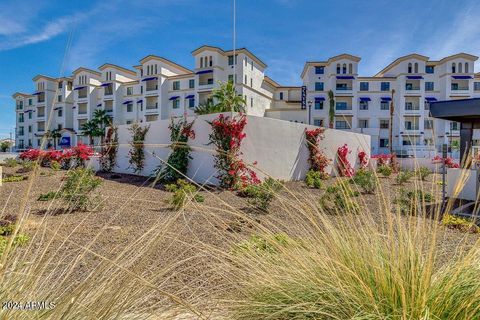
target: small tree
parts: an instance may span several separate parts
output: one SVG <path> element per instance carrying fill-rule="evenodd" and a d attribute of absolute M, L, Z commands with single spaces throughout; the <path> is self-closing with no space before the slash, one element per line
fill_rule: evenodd
<path fill-rule="evenodd" d="M 246 103 L 245 99 L 240 95 L 238 95 L 232 82 L 228 81 L 223 83 L 219 81 L 219 87 L 214 89 L 211 97 L 202 105 L 197 108 L 195 112 L 198 114 L 206 114 L 226 112 L 244 112 Z"/>
<path fill-rule="evenodd" d="M 60 192 L 61 197 L 67 205 L 70 211 L 82 210 L 86 210 L 91 202 L 90 197 L 91 193 L 101 184 L 101 180 L 95 176 L 95 174 L 92 169 L 79 168 L 68 170 L 65 181 Z"/>
<path fill-rule="evenodd" d="M 329 128 L 333 128 L 334 126 L 335 109 L 335 105 L 334 94 L 332 90 L 329 90 L 328 94 L 329 100 Z"/>
<path fill-rule="evenodd" d="M 97 136 L 98 136 L 99 130 L 97 125 L 94 120 L 90 120 L 88 121 L 82 125 L 81 129 L 84 135 L 88 136 L 89 138 L 89 145 L 94 145 L 94 137 Z"/>
<path fill-rule="evenodd" d="M 144 166 L 145 157 L 144 150 L 144 142 L 146 135 L 149 130 L 150 126 L 142 127 L 136 122 L 130 126 L 128 130 L 132 133 L 132 141 L 130 142 L 131 148 L 129 152 L 129 158 L 130 156 L 129 162 L 130 166 L 129 167 L 133 168 L 134 172 L 137 173 L 142 171 Z"/>
<path fill-rule="evenodd" d="M 0 148 L 1 152 L 5 152 L 10 148 L 11 144 L 12 143 L 6 140 L 5 140 L 0 143 Z"/>
<path fill-rule="evenodd" d="M 52 139 L 54 147 L 55 150 L 57 147 L 57 140 L 61 138 L 61 134 L 59 129 L 55 129 L 53 130 L 48 132 L 48 138 Z"/>

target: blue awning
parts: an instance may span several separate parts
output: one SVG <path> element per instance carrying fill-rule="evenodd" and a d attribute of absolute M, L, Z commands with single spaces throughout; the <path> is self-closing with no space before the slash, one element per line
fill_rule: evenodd
<path fill-rule="evenodd" d="M 437 98 L 433 97 L 425 97 L 425 99 L 428 103 L 429 102 L 437 101 Z"/>
<path fill-rule="evenodd" d="M 133 102 L 130 100 L 127 101 L 123 102 L 123 105 L 129 104 Z"/>
<path fill-rule="evenodd" d="M 142 80 L 143 81 L 158 80 L 158 78 L 157 77 L 149 77 Z"/>
<path fill-rule="evenodd" d="M 84 86 L 80 86 L 82 87 L 77 87 L 73 90 L 80 90 L 86 87 Z"/>
<path fill-rule="evenodd" d="M 196 74 L 202 74 L 211 73 L 214 71 L 212 70 L 204 70 L 196 72 Z"/>
<path fill-rule="evenodd" d="M 143 100 L 138 100 L 137 103 L 143 103 Z"/>
<path fill-rule="evenodd" d="M 314 97 L 315 101 L 325 101 L 325 98 L 323 97 L 315 97 L 315 99 Z"/>
<path fill-rule="evenodd" d="M 337 79 L 355 79 L 354 76 L 336 76 Z"/>
<path fill-rule="evenodd" d="M 31 95 L 38 95 L 44 92 L 36 92 Z"/>
<path fill-rule="evenodd" d="M 381 97 L 381 100 L 384 101 L 391 101 L 391 97 Z"/>
<path fill-rule="evenodd" d="M 169 99 L 170 100 L 175 100 L 179 98 L 179 96 L 174 96 Z"/>
<path fill-rule="evenodd" d="M 184 98 L 186 99 L 192 99 L 196 96 L 194 95 L 189 95 Z"/>
<path fill-rule="evenodd" d="M 423 77 L 421 76 L 407 76 L 407 79 L 418 80 L 419 79 L 423 79 Z"/>
<path fill-rule="evenodd" d="M 102 106 L 101 102 L 100 104 L 97 104 L 97 107 L 101 107 Z"/>
<path fill-rule="evenodd" d="M 359 97 L 360 101 L 370 101 L 372 100 L 368 97 L 360 97 L 360 99 Z"/>
<path fill-rule="evenodd" d="M 457 79 L 472 79 L 472 77 L 470 76 L 460 75 L 458 76 L 452 76 L 452 78 Z"/>
<path fill-rule="evenodd" d="M 103 87 L 105 87 L 110 85 L 111 84 L 113 83 L 104 83 L 100 85 Z"/>

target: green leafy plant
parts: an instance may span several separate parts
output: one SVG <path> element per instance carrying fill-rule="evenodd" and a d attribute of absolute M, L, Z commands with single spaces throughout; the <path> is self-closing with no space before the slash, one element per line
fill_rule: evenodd
<path fill-rule="evenodd" d="M 275 198 L 275 194 L 282 188 L 282 184 L 278 181 L 274 179 L 269 177 L 263 182 L 259 184 L 250 184 L 245 187 L 238 192 L 238 195 L 244 197 L 248 198 L 248 201 L 251 205 L 260 210 L 266 212 L 271 202 Z"/>
<path fill-rule="evenodd" d="M 420 189 L 408 190 L 401 188 L 399 191 L 398 195 L 393 202 L 398 205 L 399 213 L 414 215 L 421 214 L 425 203 L 430 203 L 435 201 L 434 196 L 430 193 L 427 192 Z"/>
<path fill-rule="evenodd" d="M 328 91 L 329 105 L 329 128 L 333 128 L 334 126 L 335 108 L 334 92 L 331 90 Z"/>
<path fill-rule="evenodd" d="M 100 155 L 99 161 L 101 170 L 105 172 L 111 172 L 115 166 L 116 162 L 118 147 L 118 136 L 117 132 L 119 127 L 112 125 L 107 129 L 105 140 L 105 144 L 102 145 L 102 149 Z"/>
<path fill-rule="evenodd" d="M 49 201 L 57 197 L 58 195 L 58 193 L 53 191 L 43 194 L 41 194 L 37 199 L 37 201 Z"/>
<path fill-rule="evenodd" d="M 14 230 L 15 226 L 15 224 L 17 221 L 17 216 L 15 215 L 8 214 L 6 215 L 1 217 L 0 220 L 0 235 L 3 236 L 7 236 L 11 234 Z"/>
<path fill-rule="evenodd" d="M 0 142 L 0 151 L 3 152 L 7 152 L 9 148 L 10 148 L 12 144 L 11 142 L 7 140 L 4 140 Z"/>
<path fill-rule="evenodd" d="M 10 175 L 12 176 L 9 176 L 2 178 L 2 182 L 6 183 L 11 182 L 19 182 L 28 179 L 28 177 L 26 176 L 14 175 Z"/>
<path fill-rule="evenodd" d="M 480 233 L 480 227 L 476 225 L 474 221 L 470 219 L 460 217 L 450 214 L 445 214 L 442 219 L 442 225 L 443 225 L 449 228 L 459 230 L 463 232 L 474 233 Z"/>
<path fill-rule="evenodd" d="M 245 108 L 246 102 L 242 95 L 238 95 L 236 91 L 235 86 L 232 82 L 228 81 L 226 82 L 218 82 L 218 88 L 215 88 L 212 93 L 212 99 L 208 99 L 206 103 L 198 107 L 195 111 L 198 114 L 206 114 L 226 112 L 244 112 Z"/>
<path fill-rule="evenodd" d="M 382 176 L 386 177 L 390 177 L 393 172 L 393 169 L 388 165 L 382 165 L 377 168 L 377 172 L 381 174 Z"/>
<path fill-rule="evenodd" d="M 412 176 L 413 176 L 413 172 L 409 171 L 401 171 L 397 174 L 396 178 L 396 182 L 398 185 L 402 185 L 409 181 Z"/>
<path fill-rule="evenodd" d="M 305 180 L 306 185 L 311 188 L 320 189 L 324 188 L 324 176 L 321 171 L 309 170 L 306 175 Z"/>
<path fill-rule="evenodd" d="M 365 192 L 370 194 L 374 193 L 377 188 L 378 185 L 377 180 L 373 172 L 365 169 L 359 169 L 351 179 L 350 181 L 358 186 Z"/>
<path fill-rule="evenodd" d="M 423 181 L 425 181 L 432 172 L 431 171 L 428 167 L 421 167 L 416 170 L 416 175 Z"/>
<path fill-rule="evenodd" d="M 167 201 L 175 210 L 179 210 L 185 207 L 188 201 L 203 202 L 204 200 L 203 195 L 197 193 L 198 191 L 197 187 L 193 184 L 189 183 L 183 179 L 179 179 L 175 184 L 170 184 L 166 185 L 166 190 L 173 193 L 172 197 Z"/>
<path fill-rule="evenodd" d="M 359 192 L 353 190 L 350 184 L 345 181 L 339 181 L 333 185 L 326 188 L 325 194 L 321 196 L 319 200 L 319 204 L 321 209 L 330 214 L 355 214 L 359 212 L 360 206 L 354 198 L 358 196 Z"/>
<path fill-rule="evenodd" d="M 258 235 L 254 234 L 250 236 L 247 240 L 242 241 L 234 247 L 234 253 L 241 254 L 251 254 L 268 255 L 279 254 L 280 249 L 293 246 L 301 245 L 300 241 L 292 238 L 284 233 L 278 233 L 271 235 Z"/>
<path fill-rule="evenodd" d="M 68 171 L 66 177 L 65 181 L 60 191 L 60 195 L 67 206 L 69 211 L 86 210 L 91 203 L 91 195 L 96 188 L 101 184 L 101 180 L 95 176 L 95 174 L 93 170 L 89 168 L 77 168 Z"/>
<path fill-rule="evenodd" d="M 50 168 L 55 171 L 57 171 L 61 170 L 61 164 L 57 161 L 51 161 L 50 164 Z"/>
<path fill-rule="evenodd" d="M 18 163 L 17 159 L 13 158 L 7 158 L 3 160 L 3 166 L 8 167 L 14 167 L 18 165 Z"/>
<path fill-rule="evenodd" d="M 134 172 L 138 173 L 142 171 L 144 167 L 145 156 L 144 149 L 144 141 L 147 133 L 148 133 L 150 126 L 142 127 L 139 123 L 135 122 L 128 129 L 132 134 L 132 141 L 130 142 L 131 148 L 129 152 L 129 168 L 133 168 Z"/>

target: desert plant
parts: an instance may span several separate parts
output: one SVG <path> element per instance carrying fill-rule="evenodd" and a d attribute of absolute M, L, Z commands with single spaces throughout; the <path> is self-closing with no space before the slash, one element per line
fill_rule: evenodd
<path fill-rule="evenodd" d="M 396 182 L 398 185 L 402 185 L 410 180 L 410 179 L 413 175 L 414 174 L 410 171 L 401 171 L 397 174 L 396 178 Z"/>
<path fill-rule="evenodd" d="M 2 182 L 6 183 L 9 182 L 19 182 L 28 179 L 28 177 L 26 176 L 14 175 L 10 175 L 12 176 L 7 176 L 3 178 L 2 177 Z"/>
<path fill-rule="evenodd" d="M 240 243 L 236 244 L 234 249 L 234 253 L 239 254 L 251 254 L 270 255 L 279 253 L 279 247 L 285 248 L 293 246 L 300 245 L 300 242 L 284 233 L 276 233 L 272 235 L 259 235 L 253 234 L 246 240 L 241 241 Z"/>
<path fill-rule="evenodd" d="M 305 180 L 306 185 L 311 188 L 320 189 L 324 188 L 324 183 L 323 181 L 325 177 L 320 171 L 310 170 L 309 170 L 306 175 Z"/>
<path fill-rule="evenodd" d="M 67 172 L 65 181 L 60 191 L 60 195 L 67 206 L 69 211 L 86 210 L 92 202 L 91 195 L 96 188 L 101 184 L 101 180 L 95 176 L 93 169 L 77 168 L 76 169 L 72 169 Z"/>
<path fill-rule="evenodd" d="M 118 148 L 118 136 L 117 132 L 118 130 L 117 126 L 111 125 L 107 130 L 105 139 L 105 143 L 102 148 L 99 161 L 101 170 L 105 172 L 111 172 L 116 165 L 116 161 Z"/>
<path fill-rule="evenodd" d="M 342 215 L 351 213 L 355 214 L 359 212 L 360 206 L 354 198 L 360 194 L 351 188 L 350 184 L 344 181 L 340 181 L 328 187 L 327 187 L 324 196 L 323 194 L 319 200 L 320 207 L 325 213 L 332 214 Z"/>
<path fill-rule="evenodd" d="M 385 177 L 390 177 L 393 172 L 393 170 L 390 166 L 386 165 L 382 165 L 377 168 L 377 172 L 381 174 Z"/>
<path fill-rule="evenodd" d="M 401 188 L 398 193 L 398 195 L 393 202 L 398 205 L 398 209 L 401 214 L 405 214 L 416 215 L 422 213 L 424 210 L 424 204 L 433 202 L 435 200 L 432 194 L 421 189 L 408 190 Z"/>
<path fill-rule="evenodd" d="M 430 169 L 427 167 L 421 167 L 416 170 L 416 175 L 423 181 L 425 181 L 430 174 L 432 173 Z"/>
<path fill-rule="evenodd" d="M 274 179 L 269 177 L 263 182 L 259 184 L 250 184 L 240 190 L 238 194 L 241 196 L 248 198 L 248 202 L 256 208 L 261 211 L 266 212 L 271 202 L 275 198 L 275 194 L 282 188 L 282 184 L 278 181 Z"/>
<path fill-rule="evenodd" d="M 462 232 L 475 233 L 480 233 L 480 227 L 476 225 L 474 221 L 470 219 L 460 217 L 452 215 L 453 214 L 445 214 L 442 219 L 442 225 L 452 229 L 456 229 L 462 231 Z"/>
<path fill-rule="evenodd" d="M 377 180 L 373 172 L 368 170 L 363 169 L 359 169 L 356 173 L 351 179 L 350 181 L 359 187 L 365 192 L 368 193 L 374 193 L 377 188 Z"/>
<path fill-rule="evenodd" d="M 137 173 L 141 172 L 143 170 L 145 158 L 144 147 L 144 141 L 147 133 L 148 133 L 150 126 L 142 127 L 139 123 L 135 122 L 128 129 L 132 135 L 132 139 L 130 143 L 131 147 L 129 154 L 129 167 L 133 168 L 134 172 Z"/>
<path fill-rule="evenodd" d="M 57 161 L 52 161 L 50 164 L 50 168 L 55 171 L 59 171 L 61 168 L 61 164 Z"/>
<path fill-rule="evenodd" d="M 7 158 L 3 160 L 3 165 L 6 167 L 14 167 L 18 165 L 18 161 L 14 158 Z"/>
<path fill-rule="evenodd" d="M 37 201 L 48 201 L 52 200 L 58 196 L 58 193 L 53 191 L 43 194 L 41 194 L 37 199 Z"/>
<path fill-rule="evenodd" d="M 175 210 L 179 210 L 185 207 L 188 201 L 203 202 L 204 198 L 202 194 L 198 194 L 198 190 L 196 186 L 188 182 L 183 179 L 178 179 L 176 184 L 170 184 L 166 185 L 166 190 L 173 193 L 172 197 L 167 201 Z"/>

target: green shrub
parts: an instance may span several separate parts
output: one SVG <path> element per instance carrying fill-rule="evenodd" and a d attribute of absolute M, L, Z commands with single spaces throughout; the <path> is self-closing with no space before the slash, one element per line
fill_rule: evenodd
<path fill-rule="evenodd" d="M 398 210 L 399 208 L 400 213 L 405 214 L 415 215 L 423 212 L 424 204 L 427 203 L 434 202 L 435 200 L 432 194 L 419 189 L 408 191 L 403 188 L 399 189 L 399 195 L 394 199 L 394 203 L 398 205 Z"/>
<path fill-rule="evenodd" d="M 410 171 L 402 171 L 400 172 L 399 172 L 396 178 L 396 182 L 398 185 L 402 185 L 410 180 L 410 179 L 413 175 L 414 174 Z"/>
<path fill-rule="evenodd" d="M 386 165 L 382 165 L 377 168 L 377 172 L 381 174 L 385 177 L 388 177 L 392 175 L 393 170 L 390 166 Z"/>
<path fill-rule="evenodd" d="M 449 214 L 445 214 L 442 220 L 442 224 L 447 227 L 452 229 L 456 229 L 462 231 L 462 232 L 475 233 L 480 233 L 480 227 L 479 227 L 470 219 L 463 218 L 459 217 Z"/>
<path fill-rule="evenodd" d="M 13 176 L 8 176 L 4 178 L 2 178 L 2 182 L 6 183 L 9 182 L 19 182 L 28 179 L 28 177 L 27 176 L 11 175 Z"/>
<path fill-rule="evenodd" d="M 360 207 L 354 198 L 358 196 L 359 192 L 355 191 L 351 188 L 350 184 L 343 181 L 341 181 L 331 186 L 327 187 L 325 194 L 320 198 L 319 202 L 320 206 L 326 213 L 333 214 L 345 214 L 352 213 L 354 214 L 359 213 Z"/>
<path fill-rule="evenodd" d="M 37 164 L 35 161 L 28 160 L 24 160 L 20 163 L 21 165 L 21 167 L 20 172 L 25 173 L 29 172 L 33 170 Z"/>
<path fill-rule="evenodd" d="M 244 197 L 248 198 L 248 202 L 253 206 L 258 209 L 262 211 L 267 211 L 268 207 L 269 207 L 271 202 L 274 198 L 276 193 L 282 188 L 282 184 L 278 181 L 272 178 L 267 178 L 265 181 L 259 184 L 251 184 L 239 191 L 238 195 Z"/>
<path fill-rule="evenodd" d="M 45 194 L 41 194 L 37 199 L 37 201 L 49 201 L 57 197 L 58 193 L 53 191 L 52 191 Z"/>
<path fill-rule="evenodd" d="M 19 246 L 23 246 L 28 242 L 30 238 L 27 235 L 23 234 L 19 234 L 14 238 L 13 243 L 13 247 Z M 3 254 L 7 246 L 9 240 L 8 238 L 4 236 L 0 236 L 0 256 Z"/>
<path fill-rule="evenodd" d="M 377 187 L 377 180 L 373 172 L 363 169 L 356 171 L 356 175 L 352 177 L 350 181 L 360 187 L 364 192 L 369 193 L 374 193 Z"/>
<path fill-rule="evenodd" d="M 55 171 L 59 171 L 61 168 L 61 164 L 57 161 L 51 161 L 50 166 L 51 169 Z"/>
<path fill-rule="evenodd" d="M 421 167 L 416 170 L 416 175 L 423 181 L 425 181 L 430 174 L 432 173 L 430 169 L 427 167 Z"/>
<path fill-rule="evenodd" d="M 251 235 L 249 239 L 241 242 L 235 247 L 234 252 L 237 253 L 252 254 L 250 253 L 259 254 L 274 254 L 278 253 L 280 248 L 299 244 L 299 241 L 293 239 L 284 233 L 275 233 L 277 234 L 263 236 L 255 235 Z"/>
<path fill-rule="evenodd" d="M 18 165 L 18 163 L 17 159 L 13 158 L 7 158 L 3 160 L 3 165 L 6 167 L 14 167 Z"/>
<path fill-rule="evenodd" d="M 306 185 L 311 188 L 320 189 L 322 189 L 324 186 L 323 180 L 325 180 L 324 177 L 324 173 L 323 175 L 320 171 L 310 170 L 309 170 L 306 175 L 305 180 Z"/>
<path fill-rule="evenodd" d="M 197 202 L 203 202 L 204 200 L 203 195 L 198 194 L 197 191 L 198 190 L 196 186 L 188 182 L 183 179 L 178 179 L 176 184 L 169 184 L 165 186 L 167 191 L 173 193 L 172 197 L 167 202 L 172 205 L 175 210 L 179 210 L 183 208 L 189 200 Z"/>
<path fill-rule="evenodd" d="M 68 171 L 66 177 L 65 181 L 60 191 L 60 195 L 70 211 L 83 210 L 87 209 L 91 202 L 90 197 L 92 192 L 101 184 L 101 180 L 95 176 L 95 174 L 93 170 L 89 168 L 77 168 Z"/>

